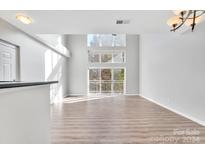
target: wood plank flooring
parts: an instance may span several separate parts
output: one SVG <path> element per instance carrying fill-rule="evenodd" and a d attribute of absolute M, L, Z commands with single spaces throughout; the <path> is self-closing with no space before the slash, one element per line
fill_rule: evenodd
<path fill-rule="evenodd" d="M 137 96 L 120 96 L 116 97 L 112 97 L 92 100 L 70 103 L 65 99 L 64 104 L 53 104 L 51 107 L 52 131 L 51 129 L 52 137 L 52 143 L 58 143 L 65 144 L 63 143 L 76 144 L 119 144 L 123 143 L 127 144 L 132 143 L 172 143 L 205 143 L 205 127 L 202 126 L 188 119 L 176 114 L 141 97 Z"/>

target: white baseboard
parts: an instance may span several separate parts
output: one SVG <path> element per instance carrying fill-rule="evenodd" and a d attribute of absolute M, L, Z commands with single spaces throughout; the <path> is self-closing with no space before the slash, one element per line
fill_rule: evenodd
<path fill-rule="evenodd" d="M 139 96 L 139 94 L 123 94 L 126 96 Z"/>
<path fill-rule="evenodd" d="M 69 97 L 69 96 L 73 97 L 78 96 L 87 96 L 87 94 L 68 94 L 64 97 Z"/>
<path fill-rule="evenodd" d="M 86 94 L 67 94 L 63 97 L 76 96 L 89 96 Z M 129 96 L 139 96 L 139 94 L 124 94 L 122 95 Z"/>
<path fill-rule="evenodd" d="M 160 103 L 152 99 L 146 97 L 140 94 L 139 96 L 140 96 L 148 100 L 152 103 L 154 103 L 160 106 L 162 106 L 162 107 L 167 109 L 177 114 L 182 116 L 195 122 L 199 124 L 200 125 L 205 126 L 205 122 L 193 117 L 183 113 L 174 109 Z"/>
<path fill-rule="evenodd" d="M 63 97 L 64 98 L 68 97 L 70 95 L 68 94 L 64 94 Z"/>

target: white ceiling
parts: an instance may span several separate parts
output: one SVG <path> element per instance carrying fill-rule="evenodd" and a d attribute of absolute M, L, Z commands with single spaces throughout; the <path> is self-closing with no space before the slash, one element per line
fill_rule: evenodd
<path fill-rule="evenodd" d="M 173 15 L 172 11 L 39 11 L 30 10 L 28 11 L 0 11 L 0 17 L 8 22 L 21 29 L 27 32 L 35 34 L 76 34 L 99 33 L 121 33 L 131 34 L 154 33 L 165 33 L 169 32 L 169 28 L 166 23 L 167 19 Z M 33 23 L 29 25 L 25 25 L 18 21 L 17 21 L 15 17 L 16 13 L 22 13 L 29 16 L 33 19 Z M 126 25 L 116 25 L 116 19 L 126 19 L 130 20 L 130 24 Z"/>

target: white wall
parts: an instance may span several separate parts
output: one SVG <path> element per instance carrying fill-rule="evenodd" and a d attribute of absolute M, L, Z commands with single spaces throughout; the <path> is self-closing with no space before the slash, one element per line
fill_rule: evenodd
<path fill-rule="evenodd" d="M 19 46 L 20 48 L 20 72 L 21 80 L 24 81 L 36 81 L 55 80 L 59 80 L 60 82 L 57 86 L 58 89 L 52 92 L 54 99 L 54 97 L 59 98 L 66 94 L 66 85 L 67 87 L 66 80 L 67 70 L 66 68 L 67 58 L 63 57 L 52 51 L 45 46 L 38 42 L 34 40 L 28 36 L 12 26 L 1 19 L 0 20 L 0 39 L 4 40 Z"/>
<path fill-rule="evenodd" d="M 126 51 L 127 49 L 126 60 L 126 65 L 125 63 L 126 69 L 126 94 L 139 94 L 139 35 L 127 35 L 127 44 Z"/>
<path fill-rule="evenodd" d="M 88 58 L 87 37 L 87 35 L 68 35 L 67 42 L 68 40 L 67 45 L 71 53 L 71 58 L 69 58 L 68 63 L 68 94 L 71 95 L 87 95 L 87 88 L 88 90 L 87 84 Z M 126 69 L 126 76 L 127 80 L 126 85 L 126 94 L 139 94 L 139 36 L 137 35 L 127 35 L 126 59 L 126 63 L 123 65 Z M 115 67 L 119 66 L 120 65 L 114 64 Z"/>
<path fill-rule="evenodd" d="M 55 47 L 61 45 L 65 45 L 66 44 L 65 40 L 65 38 L 66 40 L 65 35 L 55 34 L 37 34 L 37 36 L 48 42 L 50 44 L 54 46 Z"/>
<path fill-rule="evenodd" d="M 0 144 L 40 144 L 45 143 L 47 144 L 51 142 L 50 124 L 50 114 L 49 93 L 50 85 L 43 85 L 39 86 L 23 87 L 4 89 L 0 89 L 0 122 L 1 120 L 0 127 Z"/>
<path fill-rule="evenodd" d="M 205 124 L 205 96 L 204 98 L 205 90 L 205 43 L 204 39 L 205 33 L 199 33 L 196 31 L 192 33 L 190 32 L 183 34 L 172 33 L 168 34 L 158 34 L 142 35 L 140 38 L 140 94 L 145 97 L 153 100 L 165 106 L 189 117 L 197 121 Z"/>
<path fill-rule="evenodd" d="M 52 46 L 53 47 L 58 50 L 58 52 L 62 53 L 62 54 L 67 56 L 68 58 L 70 55 L 70 53 L 67 48 L 67 42 L 66 38 L 67 39 L 66 35 L 56 34 L 36 34 L 36 36 L 42 40 L 44 42 Z"/>
<path fill-rule="evenodd" d="M 67 38 L 67 45 L 69 49 L 71 52 L 71 58 L 69 58 L 68 63 L 68 95 L 87 95 L 87 78 L 88 60 L 87 41 L 87 35 L 68 35 Z"/>

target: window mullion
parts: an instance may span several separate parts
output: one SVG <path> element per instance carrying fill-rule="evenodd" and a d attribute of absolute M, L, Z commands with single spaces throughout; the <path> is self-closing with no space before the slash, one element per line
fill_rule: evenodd
<path fill-rule="evenodd" d="M 102 85 L 101 81 L 102 83 L 101 76 L 101 68 L 99 68 L 100 76 L 100 82 L 99 80 L 100 88 L 100 95 L 102 92 L 102 88 L 101 90 L 102 86 L 101 83 Z"/>

